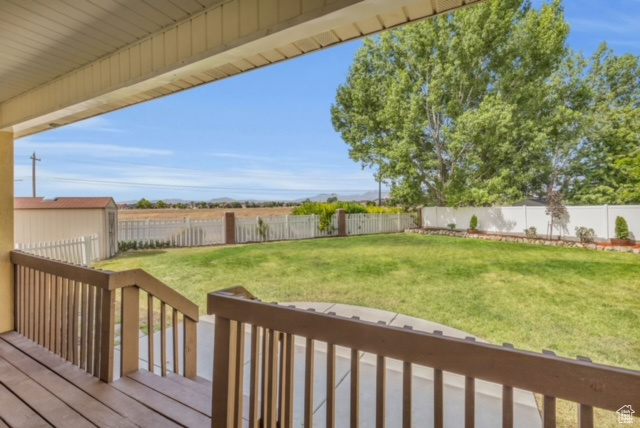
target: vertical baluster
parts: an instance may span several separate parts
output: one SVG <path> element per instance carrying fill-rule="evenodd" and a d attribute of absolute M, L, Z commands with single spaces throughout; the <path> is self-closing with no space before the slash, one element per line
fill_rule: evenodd
<path fill-rule="evenodd" d="M 258 404 L 259 384 L 259 349 L 260 329 L 255 325 L 251 325 L 251 344 L 250 375 L 250 379 L 249 428 L 259 428 Z"/>
<path fill-rule="evenodd" d="M 16 330 L 19 334 L 23 334 L 22 327 L 22 293 L 24 289 L 21 279 L 21 266 L 14 265 L 14 282 L 16 285 L 16 289 L 15 302 L 16 300 L 14 315 L 15 313 L 15 322 Z"/>
<path fill-rule="evenodd" d="M 326 426 L 329 428 L 333 428 L 335 425 L 336 408 L 335 403 L 335 387 L 336 365 L 336 352 L 335 345 L 327 342 L 327 362 L 326 385 Z"/>
<path fill-rule="evenodd" d="M 267 381 L 267 419 L 266 417 L 267 426 L 274 427 L 276 426 L 277 411 L 277 381 L 278 345 L 279 332 L 271 330 L 269 336 L 268 351 L 269 355 L 268 358 Z"/>
<path fill-rule="evenodd" d="M 556 428 L 556 401 L 555 397 L 544 396 L 543 401 L 543 428 Z"/>
<path fill-rule="evenodd" d="M 76 337 L 75 339 L 74 332 L 74 322 L 76 321 L 74 318 L 74 307 L 75 285 L 75 281 L 69 280 L 68 288 L 67 303 L 67 358 L 66 356 L 67 361 L 73 362 L 74 348 Z"/>
<path fill-rule="evenodd" d="M 55 275 L 53 279 L 54 311 L 54 317 L 52 321 L 52 334 L 55 345 L 52 350 L 54 353 L 59 355 L 61 346 L 60 344 L 61 338 L 60 326 L 61 310 L 61 278 Z"/>
<path fill-rule="evenodd" d="M 359 398 L 360 376 L 359 351 L 353 348 L 351 351 L 350 397 L 350 424 L 351 428 L 359 428 L 359 414 L 360 402 Z"/>
<path fill-rule="evenodd" d="M 50 278 L 50 274 L 43 274 L 43 293 L 44 297 L 43 301 L 44 311 L 42 330 L 43 338 L 43 346 L 48 349 L 51 349 L 50 331 L 51 309 L 51 299 Z"/>
<path fill-rule="evenodd" d="M 579 428 L 593 428 L 594 425 L 593 408 L 590 406 L 582 404 L 579 404 L 578 409 L 578 422 Z"/>
<path fill-rule="evenodd" d="M 178 326 L 178 311 L 175 309 L 173 309 L 172 314 L 172 331 L 173 353 L 173 371 L 175 374 L 179 374 L 179 361 Z"/>
<path fill-rule="evenodd" d="M 147 314 L 148 336 L 147 334 L 148 342 L 148 370 L 153 374 L 155 370 L 154 345 L 154 312 L 153 314 L 154 306 L 153 297 L 151 294 L 147 294 Z"/>
<path fill-rule="evenodd" d="M 36 309 L 35 311 L 36 303 L 36 274 L 33 269 L 29 269 L 29 273 L 28 296 L 29 300 L 28 315 L 28 336 L 30 340 L 35 340 L 35 331 Z"/>
<path fill-rule="evenodd" d="M 102 331 L 101 327 L 102 307 L 102 291 L 100 288 L 96 288 L 95 293 L 95 303 L 94 326 L 94 340 L 93 353 L 94 357 L 93 364 L 93 370 L 92 374 L 97 377 L 101 376 L 100 375 L 100 349 L 102 341 L 101 335 Z"/>
<path fill-rule="evenodd" d="M 61 320 L 61 341 L 60 354 L 63 359 L 67 359 L 68 339 L 68 312 L 69 310 L 68 305 L 69 281 L 67 278 L 63 278 L 62 281 Z"/>
<path fill-rule="evenodd" d="M 305 392 L 304 415 L 304 428 L 312 428 L 313 424 L 313 391 L 314 369 L 314 341 L 309 338 L 306 339 L 305 362 Z"/>
<path fill-rule="evenodd" d="M 295 364 L 294 366 L 295 348 L 295 337 L 291 334 L 286 334 L 285 341 L 286 345 L 285 358 L 285 384 L 284 393 L 285 397 L 284 401 L 284 428 L 293 428 L 294 396 L 294 373 Z"/>
<path fill-rule="evenodd" d="M 385 426 L 386 410 L 386 398 L 385 394 L 386 390 L 386 363 L 385 356 L 377 356 L 376 375 L 376 428 L 382 428 Z"/>
<path fill-rule="evenodd" d="M 40 327 L 40 291 L 40 272 L 36 271 L 34 273 L 34 289 L 35 293 L 34 298 L 34 335 L 33 340 L 39 344 L 41 344 Z"/>
<path fill-rule="evenodd" d="M 502 403 L 502 422 L 503 428 L 513 428 L 513 388 L 509 386 L 504 385 L 502 394 L 503 398 Z"/>
<path fill-rule="evenodd" d="M 87 336 L 87 372 L 94 373 L 94 360 L 95 338 L 95 291 L 95 287 L 89 284 L 88 289 L 88 298 L 87 329 L 88 329 Z"/>
<path fill-rule="evenodd" d="M 80 367 L 86 370 L 87 368 L 87 364 L 88 334 L 88 322 L 87 324 L 88 316 L 88 292 L 89 284 L 81 284 L 82 291 L 81 310 L 81 324 Z"/>
<path fill-rule="evenodd" d="M 465 377 L 465 428 L 473 428 L 475 425 L 475 379 L 471 377 Z"/>
<path fill-rule="evenodd" d="M 46 274 L 41 271 L 39 280 L 40 284 L 39 289 L 40 287 L 40 322 L 39 331 L 40 337 L 39 341 L 40 345 L 46 348 L 48 344 L 46 330 L 47 332 L 47 328 L 46 317 L 48 315 L 47 311 L 46 296 Z"/>
<path fill-rule="evenodd" d="M 161 333 L 161 350 L 161 376 L 166 376 L 167 372 L 166 361 L 167 363 L 167 352 L 166 321 L 166 304 L 161 301 L 160 304 L 160 319 L 161 327 L 160 325 Z"/>
<path fill-rule="evenodd" d="M 80 304 L 81 284 L 80 282 L 76 282 L 75 285 L 73 308 L 73 362 L 75 365 L 79 365 L 79 334 L 78 330 L 79 324 L 79 308 Z"/>
<path fill-rule="evenodd" d="M 33 330 L 34 310 L 34 274 L 33 269 L 27 267 L 25 274 L 26 277 L 25 288 L 26 305 L 25 310 L 25 336 L 32 339 L 34 334 Z"/>
<path fill-rule="evenodd" d="M 402 420 L 403 428 L 410 428 L 412 424 L 412 363 L 404 361 L 403 366 L 403 376 L 402 401 L 403 405 L 402 416 Z"/>
<path fill-rule="evenodd" d="M 281 332 L 279 342 L 277 345 L 279 346 L 278 373 L 278 385 L 277 398 L 278 408 L 277 423 L 280 427 L 284 426 L 285 414 L 284 404 L 285 396 L 285 386 L 286 380 L 285 376 L 286 356 L 286 335 Z"/>
<path fill-rule="evenodd" d="M 268 381 L 268 376 L 269 358 L 268 345 L 271 332 L 267 329 L 263 327 L 262 344 L 262 355 L 261 382 L 261 413 L 262 425 L 265 426 L 267 419 L 267 409 Z"/>
<path fill-rule="evenodd" d="M 238 428 L 242 428 L 243 420 L 243 398 L 244 370 L 244 324 L 238 321 L 236 332 L 236 364 L 236 370 L 234 379 L 236 387 L 235 388 L 236 395 L 235 399 L 234 420 L 234 426 Z"/>
<path fill-rule="evenodd" d="M 442 428 L 444 425 L 443 408 L 444 404 L 443 399 L 443 374 L 442 370 L 438 369 L 434 369 L 434 428 Z"/>

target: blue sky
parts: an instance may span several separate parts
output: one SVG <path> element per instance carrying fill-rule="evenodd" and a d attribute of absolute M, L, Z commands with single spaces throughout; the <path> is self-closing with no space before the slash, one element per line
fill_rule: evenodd
<path fill-rule="evenodd" d="M 334 100 L 336 89 L 344 80 L 360 42 L 356 41 L 139 105 L 16 141 L 15 196 L 31 196 L 31 155 L 34 150 L 41 161 L 37 164 L 38 196 L 113 196 L 116 200 L 165 199 L 207 200 L 227 196 L 237 199 L 286 200 L 326 193 L 356 194 L 377 190 L 377 185 L 370 170 L 363 170 L 348 157 L 348 147 L 332 128 L 329 109 Z M 564 0 L 566 17 L 571 26 L 569 45 L 589 55 L 605 40 L 618 54 L 629 53 L 640 55 L 640 0 Z M 533 0 L 534 6 L 539 7 L 541 0 Z"/>

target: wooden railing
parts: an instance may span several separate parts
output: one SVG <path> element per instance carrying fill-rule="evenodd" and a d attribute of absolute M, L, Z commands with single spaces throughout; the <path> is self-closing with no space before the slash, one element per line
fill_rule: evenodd
<path fill-rule="evenodd" d="M 402 392 L 402 427 L 412 427 L 412 366 L 417 365 L 433 368 L 433 425 L 440 428 L 444 425 L 443 372 L 465 376 L 464 410 L 466 427 L 473 427 L 475 414 L 475 383 L 477 379 L 502 384 L 502 427 L 514 427 L 514 388 L 541 394 L 543 398 L 543 427 L 556 427 L 556 400 L 561 399 L 578 403 L 578 421 L 580 428 L 593 427 L 593 407 L 615 411 L 624 405 L 640 408 L 640 372 L 600 365 L 583 360 L 570 360 L 550 354 L 541 354 L 426 333 L 265 303 L 256 300 L 244 288 L 238 287 L 208 294 L 208 314 L 216 314 L 214 355 L 212 427 L 241 427 L 243 418 L 244 396 L 249 396 L 248 417 L 250 427 L 292 427 L 294 397 L 304 397 L 304 427 L 311 428 L 313 421 L 314 347 L 317 341 L 327 343 L 326 380 L 326 427 L 334 427 L 336 419 L 336 346 L 351 348 L 350 409 L 350 427 L 359 427 L 360 411 L 375 412 L 376 427 L 383 427 L 385 422 L 385 365 L 388 358 L 403 361 Z M 359 351 L 377 355 L 375 408 L 360 409 L 360 390 Z M 304 377 L 304 391 L 294 391 L 294 337 L 306 338 Z M 245 361 L 249 361 L 249 388 L 243 387 Z M 250 342 L 245 352 L 245 331 L 250 328 Z"/>
<path fill-rule="evenodd" d="M 119 335 L 121 354 L 119 369 L 121 377 L 139 369 L 139 345 L 141 328 L 146 328 L 148 348 L 147 358 L 149 371 L 158 371 L 164 376 L 169 370 L 193 379 L 196 375 L 198 306 L 142 270 L 138 269 L 121 272 L 109 272 L 86 268 L 15 251 L 10 254 L 15 270 L 15 323 L 17 332 L 38 343 L 58 355 L 106 382 L 113 382 L 115 369 L 116 325 L 120 325 Z M 154 336 L 157 328 L 160 338 L 160 365 L 156 363 Z M 141 290 L 146 294 L 146 298 L 139 295 Z M 171 338 L 166 336 L 171 326 Z M 141 306 L 147 306 L 141 315 Z M 180 336 L 180 324 L 183 330 Z M 156 306 L 159 312 L 156 316 Z"/>

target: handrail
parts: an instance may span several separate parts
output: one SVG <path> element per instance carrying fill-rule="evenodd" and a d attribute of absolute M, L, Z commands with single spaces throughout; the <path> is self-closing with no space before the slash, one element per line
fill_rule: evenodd
<path fill-rule="evenodd" d="M 159 325 L 161 345 L 161 374 L 166 376 L 169 357 L 166 349 L 168 345 L 167 328 L 170 319 L 173 332 L 173 372 L 179 373 L 178 330 L 182 317 L 184 361 L 182 374 L 193 379 L 196 375 L 198 306 L 140 268 L 121 272 L 103 271 L 70 264 L 12 250 L 10 258 L 15 267 L 16 329 L 22 334 L 107 382 L 111 382 L 114 378 L 115 318 L 116 292 L 121 296 L 122 309 L 121 348 L 121 376 L 136 371 L 139 367 L 140 290 L 147 293 L 148 358 L 149 370 L 154 372 L 155 366 L 153 339 L 157 319 L 154 313 L 154 298 L 160 301 Z"/>
<path fill-rule="evenodd" d="M 90 284 L 105 290 L 115 290 L 134 285 L 158 298 L 179 311 L 195 322 L 199 320 L 199 309 L 197 305 L 142 269 L 134 269 L 117 272 L 99 270 L 58 261 L 18 251 L 11 251 L 10 259 L 13 264 L 36 270 L 71 280 Z"/>
<path fill-rule="evenodd" d="M 503 395 L 512 401 L 512 387 L 545 395 L 545 421 L 555 421 L 555 398 L 579 403 L 581 426 L 588 426 L 593 407 L 614 411 L 634 397 L 640 397 L 640 372 L 593 363 L 585 359 L 573 360 L 549 354 L 541 354 L 467 340 L 395 327 L 266 303 L 257 300 L 241 287 L 209 293 L 207 313 L 216 315 L 216 328 L 213 393 L 214 413 L 223 421 L 228 416 L 234 418 L 225 409 L 233 409 L 242 404 L 242 394 L 235 391 L 243 386 L 234 384 L 232 372 L 244 366 L 238 358 L 244 325 L 261 328 L 267 337 L 278 337 L 288 343 L 293 335 L 306 338 L 308 345 L 318 341 L 327 343 L 329 348 L 343 346 L 359 352 L 367 352 L 378 355 L 378 362 L 390 357 L 405 362 L 405 367 L 415 364 L 433 368 L 436 373 L 449 372 L 464 375 L 472 392 L 475 378 L 500 384 L 509 391 Z M 468 408 L 473 415 L 473 394 L 466 393 Z M 277 344 L 274 353 L 269 353 L 267 358 L 278 358 Z M 504 408 L 506 412 L 513 404 L 506 403 Z M 286 359 L 286 353 L 282 351 L 280 357 Z M 434 408 L 438 414 L 437 401 Z"/>

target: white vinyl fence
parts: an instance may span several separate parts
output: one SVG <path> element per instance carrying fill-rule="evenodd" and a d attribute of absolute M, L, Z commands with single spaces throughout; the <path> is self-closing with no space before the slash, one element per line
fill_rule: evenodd
<path fill-rule="evenodd" d="M 242 243 L 253 242 L 308 239 L 318 237 L 336 236 L 338 227 L 336 215 L 332 217 L 331 224 L 326 230 L 320 231 L 320 218 L 315 215 L 308 215 L 306 216 L 288 216 L 268 217 L 246 218 L 236 218 L 236 243 Z M 260 227 L 260 219 L 263 223 Z"/>
<path fill-rule="evenodd" d="M 415 218 L 415 214 L 405 213 L 400 213 L 396 214 L 350 214 L 346 215 L 347 229 L 347 235 L 373 234 L 388 233 L 395 233 L 403 231 L 406 229 L 417 227 Z"/>
<path fill-rule="evenodd" d="M 178 220 L 158 220 L 120 221 L 118 226 L 119 242 L 136 242 L 144 245 L 159 244 L 172 247 L 188 247 L 220 244 L 224 243 L 224 219 L 187 219 Z"/>
<path fill-rule="evenodd" d="M 17 250 L 43 257 L 75 264 L 86 266 L 99 259 L 99 239 L 97 235 L 91 235 L 69 240 L 47 242 L 24 244 L 19 243 L 15 246 Z"/>
<path fill-rule="evenodd" d="M 524 234 L 524 230 L 530 227 L 536 227 L 538 236 L 545 236 L 551 232 L 555 236 L 559 235 L 569 238 L 575 238 L 575 227 L 582 227 L 593 228 L 597 240 L 607 240 L 615 236 L 615 220 L 618 215 L 625 218 L 628 224 L 632 239 L 640 239 L 640 206 L 634 205 L 620 206 L 604 205 L 602 206 L 567 206 L 568 215 L 560 224 L 554 224 L 553 232 L 549 230 L 550 224 L 550 216 L 545 213 L 545 207 L 532 207 L 528 206 L 516 207 L 466 207 L 462 208 L 436 207 L 426 207 L 422 209 L 424 227 L 435 227 L 446 228 L 448 224 L 456 224 L 455 229 L 467 229 L 472 215 L 476 215 L 478 219 L 478 229 L 482 231 L 513 234 Z"/>

